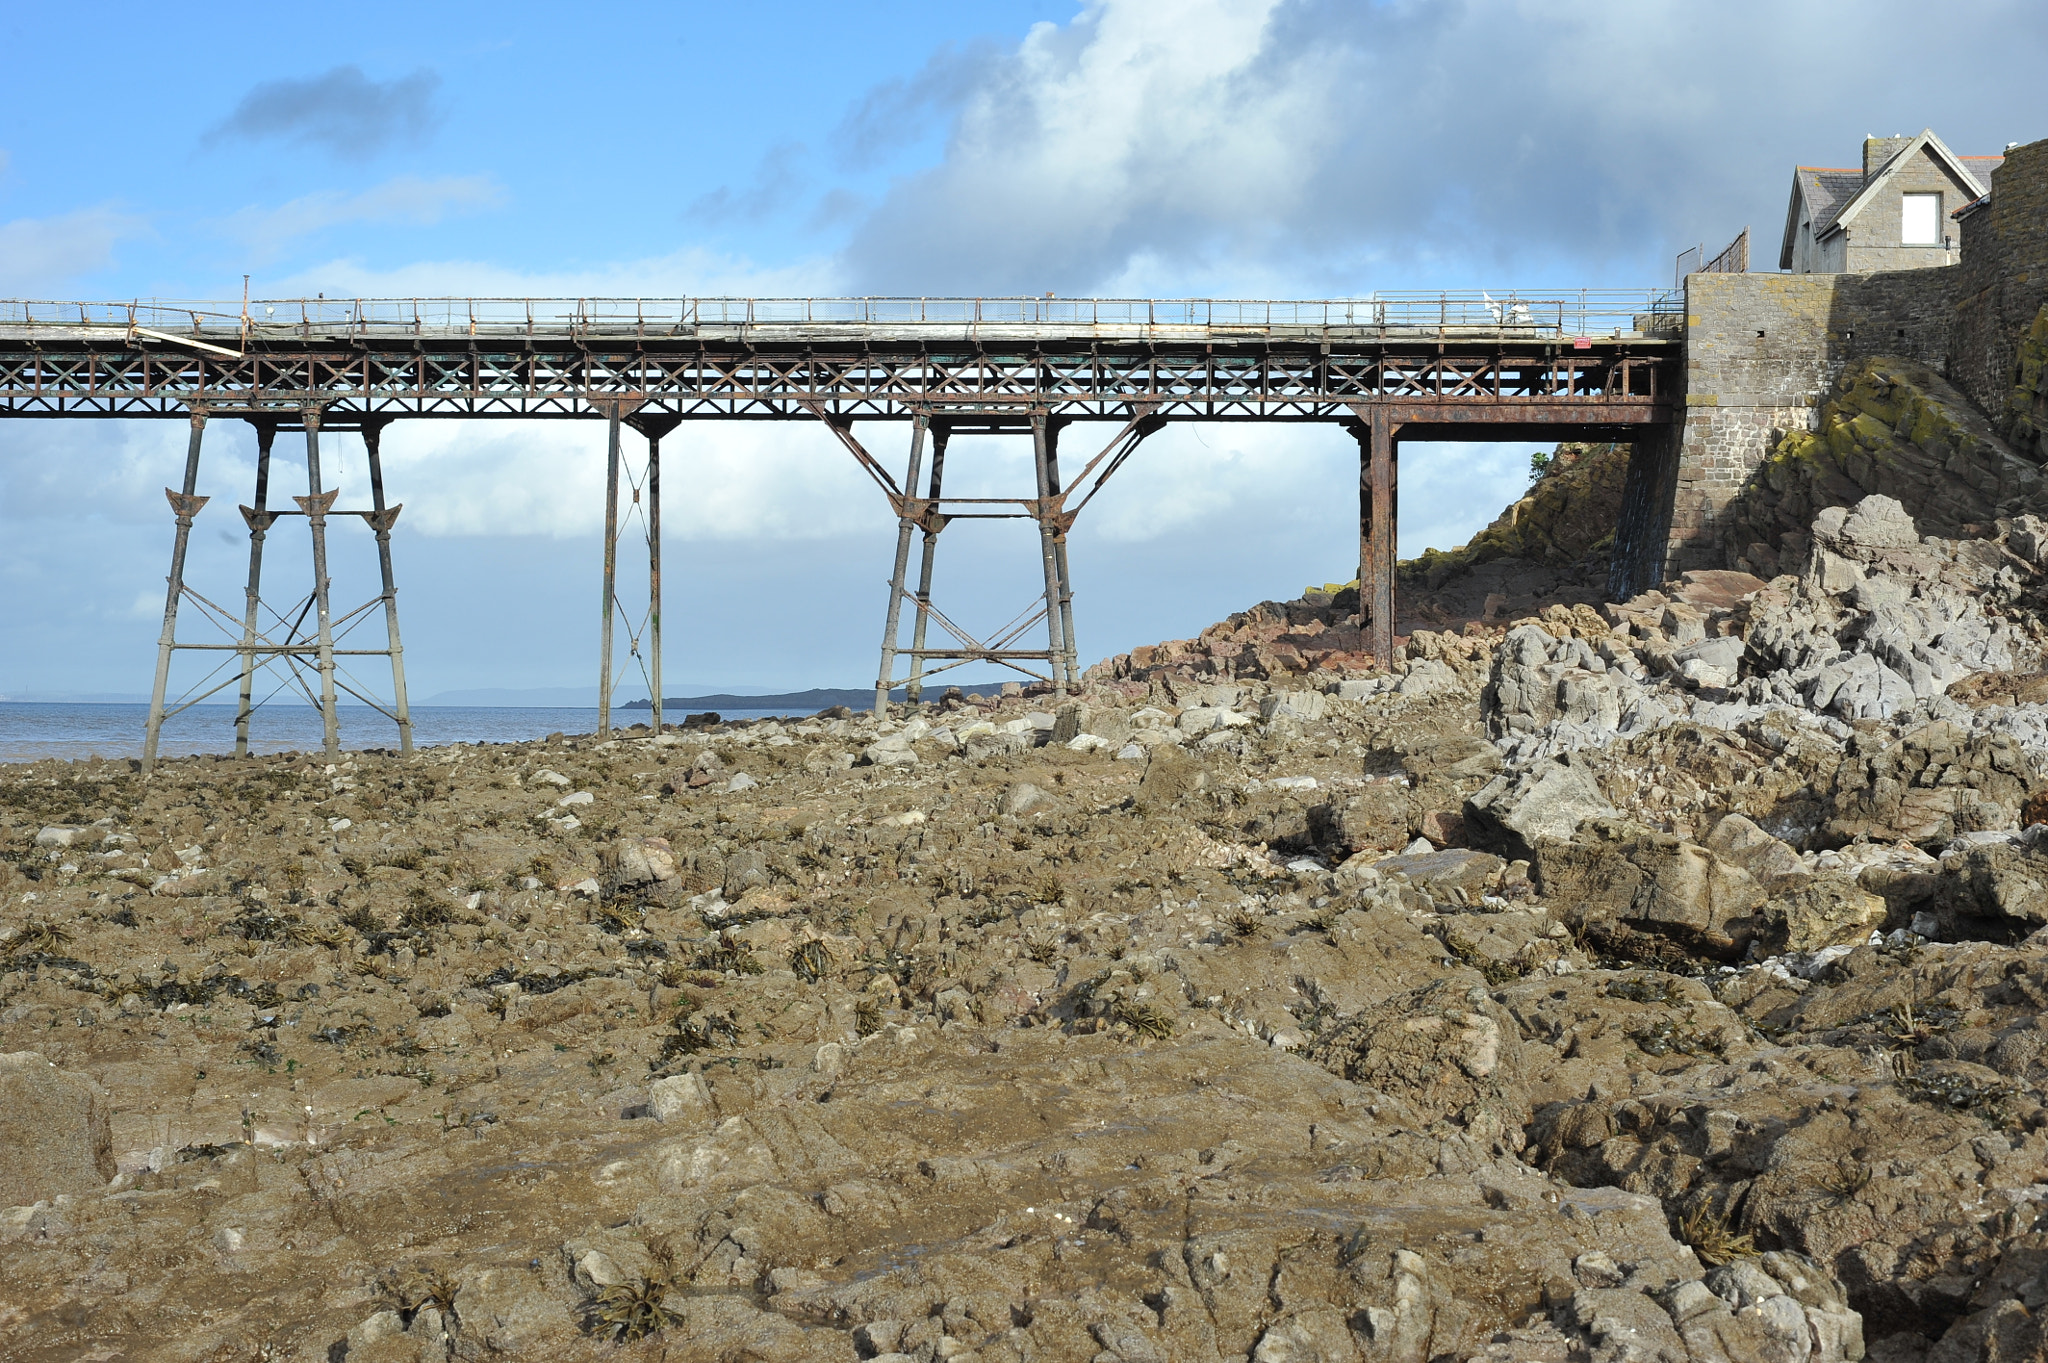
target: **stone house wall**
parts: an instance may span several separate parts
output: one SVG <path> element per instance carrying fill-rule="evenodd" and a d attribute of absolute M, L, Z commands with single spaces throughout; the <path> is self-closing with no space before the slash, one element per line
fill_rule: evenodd
<path fill-rule="evenodd" d="M 1977 196 L 1924 146 L 1918 154 L 1896 169 L 1880 191 L 1843 230 L 1847 240 L 1842 266 L 1852 272 L 1899 271 L 1951 265 L 1957 261 L 1960 243 L 1955 240 L 1955 227 L 1948 215 Z M 1941 196 L 1937 220 L 1948 243 L 1929 246 L 1903 244 L 1902 195 L 1909 193 L 1935 193 Z M 1874 139 L 1884 144 L 1895 139 Z"/>
<path fill-rule="evenodd" d="M 1994 420 L 2003 415 L 2010 395 L 2018 344 L 2048 297 L 2048 140 L 2013 150 L 1995 175 L 1991 205 L 1966 219 L 1963 264 L 1943 268 L 1840 274 L 1696 274 L 1687 279 L 1684 419 L 1676 444 L 1676 467 L 1661 478 L 1645 474 L 1636 484 L 1671 498 L 1662 572 L 1647 562 L 1627 576 L 1643 585 L 1691 569 L 1725 566 L 1719 519 L 1785 430 L 1813 428 L 1818 408 L 1845 365 L 1875 354 L 1912 358 L 1946 374 Z"/>

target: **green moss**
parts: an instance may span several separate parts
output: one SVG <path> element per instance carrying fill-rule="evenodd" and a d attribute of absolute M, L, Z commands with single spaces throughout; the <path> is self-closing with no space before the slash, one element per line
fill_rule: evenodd
<path fill-rule="evenodd" d="M 2016 355 L 2014 384 L 2002 425 L 2006 434 L 2023 453 L 2040 462 L 2048 462 L 2048 305 L 2044 305 L 2021 341 Z"/>
<path fill-rule="evenodd" d="M 1540 468 L 1528 492 L 1464 545 L 1448 550 L 1431 548 L 1397 566 L 1401 579 L 1434 587 L 1455 573 L 1500 558 L 1521 558 L 1557 567 L 1572 564 L 1610 540 L 1619 511 L 1630 451 L 1628 445 L 1562 442 Z"/>

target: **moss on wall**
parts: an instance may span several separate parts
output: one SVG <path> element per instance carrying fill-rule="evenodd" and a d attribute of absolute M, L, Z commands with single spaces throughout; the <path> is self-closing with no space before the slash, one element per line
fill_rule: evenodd
<path fill-rule="evenodd" d="M 2036 315 L 2028 332 L 2021 337 L 2017 347 L 2013 388 L 2002 425 L 2016 452 L 2039 463 L 2048 463 L 2048 305 L 2044 305 Z"/>
<path fill-rule="evenodd" d="M 1630 452 L 1627 444 L 1561 443 L 1526 494 L 1513 503 L 1467 543 L 1449 550 L 1427 549 L 1420 556 L 1397 564 L 1401 583 L 1433 590 L 1457 574 L 1493 560 L 1516 558 L 1556 568 L 1567 567 L 1609 547 L 1618 521 Z M 1323 584 L 1308 590 L 1332 594 L 1357 587 L 1355 577 L 1348 582 Z"/>
<path fill-rule="evenodd" d="M 2044 476 L 2034 463 L 2017 456 L 1993 425 L 1954 386 L 1917 361 L 1881 356 L 1852 362 L 1820 412 L 1816 430 L 1792 430 L 1779 437 L 1723 520 L 1727 561 L 1765 576 L 1797 566 L 1785 557 L 1804 555 L 1804 535 L 1819 509 L 1850 504 L 1873 492 L 1896 497 L 1911 510 L 1923 534 L 1965 535 L 1999 517 L 2041 508 Z"/>

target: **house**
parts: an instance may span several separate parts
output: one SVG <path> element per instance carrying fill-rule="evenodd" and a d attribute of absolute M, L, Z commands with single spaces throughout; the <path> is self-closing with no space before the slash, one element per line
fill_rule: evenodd
<path fill-rule="evenodd" d="M 2003 156 L 1956 156 L 1929 128 L 1916 136 L 1870 137 L 1864 141 L 1862 169 L 1796 167 L 1778 268 L 1795 273 L 1839 273 L 1905 269 L 1956 264 L 1960 258 L 1960 241 L 1950 215 L 1988 192 L 1991 171 L 2002 162 Z"/>

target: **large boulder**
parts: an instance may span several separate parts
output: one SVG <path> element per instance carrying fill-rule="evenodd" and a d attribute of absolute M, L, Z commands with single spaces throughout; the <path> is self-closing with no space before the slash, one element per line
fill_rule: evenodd
<path fill-rule="evenodd" d="M 1834 846 L 1865 838 L 1874 841 L 1910 841 L 1923 846 L 1943 846 L 1960 833 L 2017 828 L 2021 814 L 2036 793 L 2048 788 L 2037 758 L 2011 737 L 1995 733 L 1972 733 L 1951 722 L 1941 721 L 1921 726 L 1888 745 L 1856 752 L 1838 769 L 1821 840 Z"/>
<path fill-rule="evenodd" d="M 680 871 L 669 842 L 661 837 L 624 838 L 606 848 L 600 857 L 606 889 L 615 894 L 635 893 L 672 900 L 681 893 Z"/>
<path fill-rule="evenodd" d="M 1394 781 L 1376 781 L 1368 783 L 1357 796 L 1312 807 L 1307 818 L 1311 837 L 1331 855 L 1340 859 L 1364 850 L 1404 846 L 1414 835 L 1422 814 L 1408 786 Z"/>
<path fill-rule="evenodd" d="M 1464 810 L 1468 831 L 1478 845 L 1512 859 L 1532 860 L 1536 844 L 1542 839 L 1567 840 L 1589 819 L 1615 816 L 1617 812 L 1604 796 L 1588 770 L 1567 756 L 1539 760 L 1521 771 L 1496 777 L 1466 802 Z"/>
<path fill-rule="evenodd" d="M 0 1206 L 28 1205 L 63 1194 L 84 1192 L 104 1185 L 117 1172 L 112 1150 L 109 1100 L 103 1089 L 91 1078 L 59 1070 L 39 1052 L 0 1053 Z"/>
<path fill-rule="evenodd" d="M 2048 924 L 2048 857 L 2024 842 L 1963 845 L 1942 856 L 1943 875 L 1931 904 L 1936 922 L 1936 935 L 1945 940 L 1985 940 L 2006 941 L 2025 936 Z"/>
<path fill-rule="evenodd" d="M 1451 977 L 1385 1001 L 1318 1038 L 1308 1056 L 1340 1077 L 1376 1090 L 1407 1106 L 1415 1119 L 1425 1123 L 1451 1121 L 1481 1139 L 1498 1140 L 1519 1151 L 1530 1112 L 1523 1076 L 1521 1032 L 1511 1015 L 1471 980 Z"/>
<path fill-rule="evenodd" d="M 1755 917 L 1768 896 L 1747 872 L 1698 845 L 1620 818 L 1592 820 L 1574 839 L 1545 838 L 1538 841 L 1535 869 L 1544 896 L 1563 907 L 1569 923 L 1615 954 L 1645 959 L 1643 949 L 1631 945 L 1638 936 L 1674 946 L 1687 955 L 1723 960 L 1740 959 L 1762 926 Z"/>

